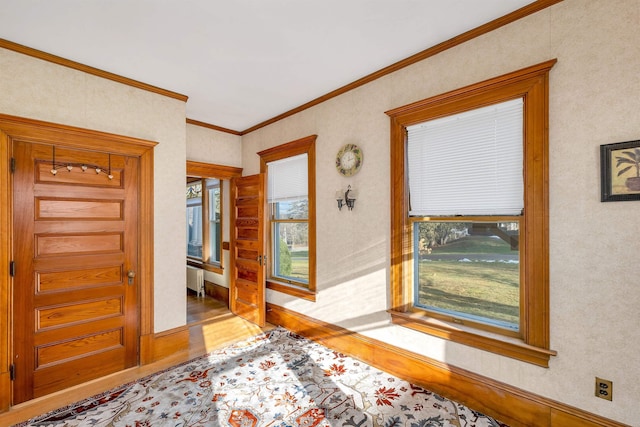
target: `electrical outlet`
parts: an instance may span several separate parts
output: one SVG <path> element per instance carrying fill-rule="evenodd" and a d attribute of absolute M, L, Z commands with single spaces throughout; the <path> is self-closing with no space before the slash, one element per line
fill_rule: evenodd
<path fill-rule="evenodd" d="M 607 400 L 612 401 L 612 381 L 603 379 L 596 377 L 595 382 L 595 396 Z"/>

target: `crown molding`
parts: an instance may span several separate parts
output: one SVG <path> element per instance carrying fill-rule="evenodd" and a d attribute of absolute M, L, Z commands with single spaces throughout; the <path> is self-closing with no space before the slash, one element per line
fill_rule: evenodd
<path fill-rule="evenodd" d="M 564 0 L 538 0 L 517 10 L 457 36 L 413 55 L 368 75 L 293 109 L 251 127 L 240 133 L 244 135 L 269 125 L 319 104 L 399 70 L 428 58 L 497 29 L 501 27 L 563 1 Z"/>
<path fill-rule="evenodd" d="M 0 47 L 42 60 L 53 63 L 113 81 L 140 89 L 158 94 L 185 102 L 188 100 L 188 96 L 174 92 L 131 79 L 112 73 L 86 65 L 54 55 L 7 40 L 0 38 Z"/>
<path fill-rule="evenodd" d="M 525 17 L 547 8 L 563 1 L 564 0 L 538 0 L 515 11 L 459 35 L 379 70 L 288 111 L 241 131 L 234 130 L 187 118 L 186 123 L 203 127 L 218 131 L 240 136 L 247 134 L 291 116 L 392 73 L 421 61 Z M 31 48 L 0 38 L 0 48 L 4 48 L 94 75 L 186 102 L 189 96 L 176 93 L 98 69 L 73 61 Z"/>
<path fill-rule="evenodd" d="M 185 123 L 189 124 L 206 128 L 235 135 L 236 135 L 240 136 L 244 134 L 242 132 L 226 128 L 211 124 L 191 119 L 187 118 Z"/>

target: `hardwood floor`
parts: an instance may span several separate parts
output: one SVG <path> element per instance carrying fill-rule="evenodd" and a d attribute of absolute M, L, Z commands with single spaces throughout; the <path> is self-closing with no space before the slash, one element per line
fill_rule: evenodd
<path fill-rule="evenodd" d="M 190 324 L 196 323 L 219 316 L 219 315 L 229 313 L 228 305 L 207 295 L 203 297 L 197 297 L 195 292 L 188 290 L 187 297 L 187 323 Z"/>
<path fill-rule="evenodd" d="M 0 413 L 0 426 L 9 426 L 24 421 L 33 417 L 67 405 L 118 386 L 138 379 L 180 363 L 184 362 L 235 342 L 274 328 L 273 324 L 261 328 L 232 314 L 224 303 L 217 301 L 210 297 L 198 298 L 190 293 L 187 297 L 187 319 L 189 330 L 189 349 L 185 352 L 178 353 L 154 363 L 129 369 L 58 392 L 17 405 L 13 406 L 8 412 Z"/>

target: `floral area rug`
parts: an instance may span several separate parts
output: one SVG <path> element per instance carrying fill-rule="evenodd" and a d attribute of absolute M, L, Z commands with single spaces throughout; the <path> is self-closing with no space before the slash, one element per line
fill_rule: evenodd
<path fill-rule="evenodd" d="M 506 426 L 464 406 L 376 369 L 281 328 L 273 330 L 191 361 L 30 420 L 18 426 L 147 426 L 314 427 L 319 426 L 363 427 L 368 426 L 401 427 L 431 427 L 448 426 L 467 427 Z"/>

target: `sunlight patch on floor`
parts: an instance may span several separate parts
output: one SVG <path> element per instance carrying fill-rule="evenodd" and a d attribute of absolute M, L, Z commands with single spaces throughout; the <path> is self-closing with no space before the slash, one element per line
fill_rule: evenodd
<path fill-rule="evenodd" d="M 242 340 L 260 334 L 264 330 L 256 325 L 251 324 L 238 317 L 233 316 L 223 320 L 212 323 L 202 325 L 202 334 L 204 341 L 205 350 L 207 353 L 223 346 L 223 345 Z"/>

